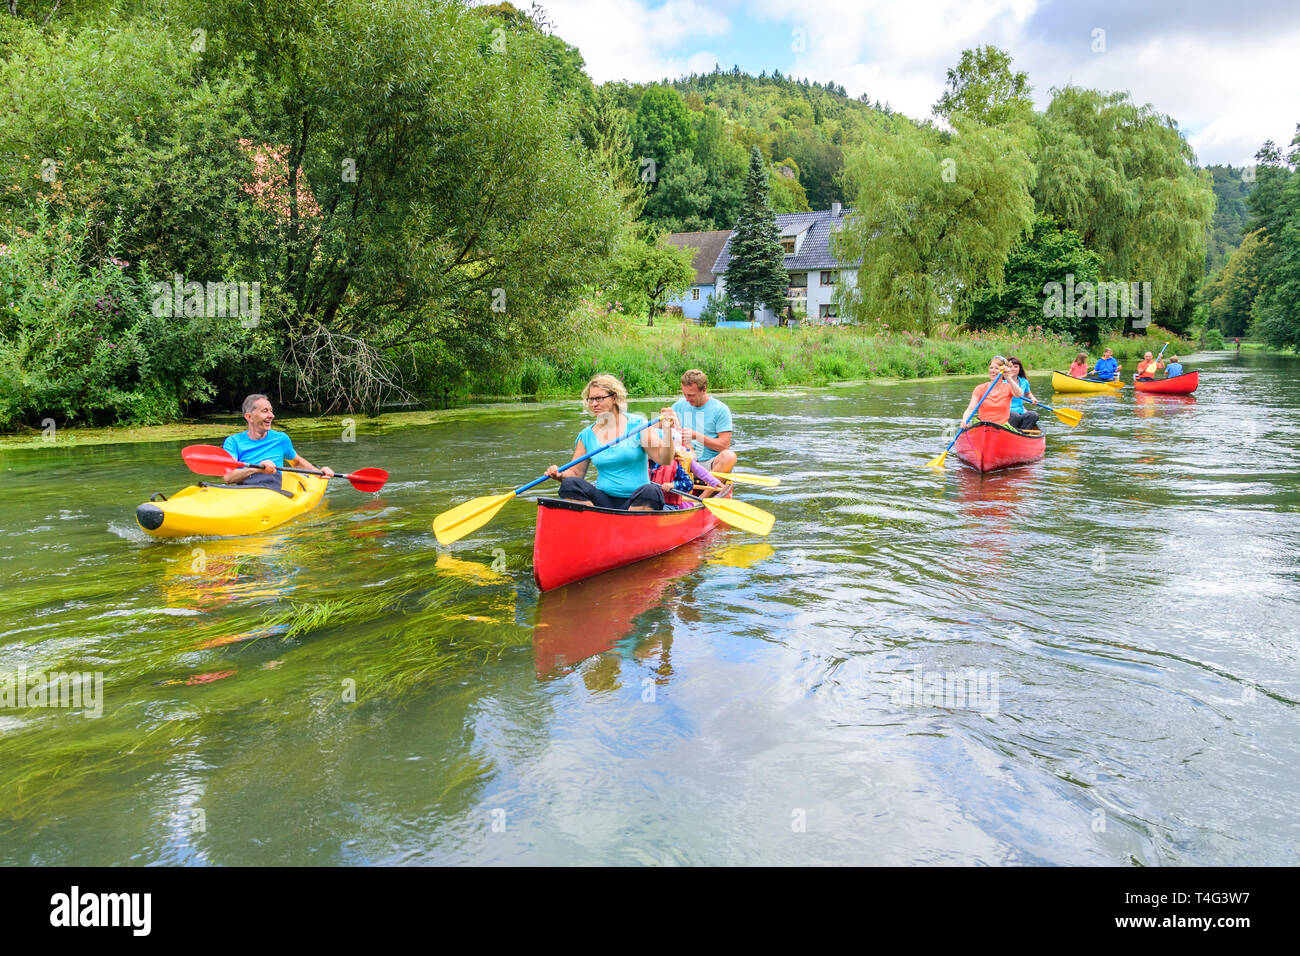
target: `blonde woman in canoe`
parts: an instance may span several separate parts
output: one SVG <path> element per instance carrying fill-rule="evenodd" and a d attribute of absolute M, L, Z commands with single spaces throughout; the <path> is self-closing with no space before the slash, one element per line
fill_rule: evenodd
<path fill-rule="evenodd" d="M 978 408 L 978 421 L 995 425 L 1008 424 L 1012 398 L 1023 398 L 1024 393 L 1015 370 L 1003 356 L 998 355 L 991 360 L 988 371 L 989 382 L 978 384 L 972 392 L 971 399 L 962 417 L 962 427 L 967 427 Z M 990 383 L 997 383 L 990 388 Z"/>
<path fill-rule="evenodd" d="M 639 511 L 665 510 L 664 488 L 648 480 L 650 460 L 665 466 L 675 461 L 672 441 L 655 428 L 645 428 L 639 434 L 561 472 L 555 464 L 546 468 L 546 475 L 561 482 L 558 497 L 577 503 L 618 510 Z M 645 416 L 627 413 L 627 390 L 620 380 L 610 374 L 598 374 L 588 382 L 581 395 L 587 410 L 596 420 L 578 436 L 573 455 L 575 459 L 624 435 L 646 422 Z M 673 427 L 681 427 L 671 408 L 661 408 L 660 419 Z M 595 461 L 598 473 L 595 483 L 585 480 L 589 462 Z"/>

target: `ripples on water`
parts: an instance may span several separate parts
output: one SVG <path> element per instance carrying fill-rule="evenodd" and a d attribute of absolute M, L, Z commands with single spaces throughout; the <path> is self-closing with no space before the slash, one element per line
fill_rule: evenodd
<path fill-rule="evenodd" d="M 1036 378 L 1047 401 L 1084 409 L 1084 425 L 1071 431 L 1050 417 L 1046 460 L 981 479 L 951 458 L 942 475 L 923 468 L 964 403 L 969 381 L 841 388 L 735 399 L 743 467 L 785 479 L 779 490 L 745 489 L 743 496 L 779 518 L 765 541 L 726 529 L 664 557 L 541 596 L 530 581 L 533 505 L 515 501 L 479 533 L 440 551 L 428 527 L 434 514 L 465 498 L 510 488 L 562 460 L 582 422 L 571 404 L 464 415 L 434 427 L 305 448 L 314 461 L 388 467 L 395 479 L 374 499 L 337 486 L 319 510 L 261 538 L 152 542 L 130 520 L 135 502 L 186 483 L 175 446 L 110 447 L 5 457 L 11 500 L 0 523 L 2 668 L 103 670 L 105 717 L 20 708 L 0 711 L 0 858 L 9 863 L 419 863 L 426 862 L 1295 864 L 1297 781 L 1297 521 L 1295 361 L 1257 359 L 1205 365 L 1197 396 L 1051 396 L 1046 377 Z"/>

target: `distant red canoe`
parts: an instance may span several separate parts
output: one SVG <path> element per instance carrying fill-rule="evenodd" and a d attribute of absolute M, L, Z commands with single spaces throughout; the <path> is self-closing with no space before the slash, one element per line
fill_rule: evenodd
<path fill-rule="evenodd" d="M 555 498 L 539 498 L 533 560 L 534 578 L 540 590 L 546 591 L 670 551 L 712 530 L 720 521 L 707 509 L 697 502 L 687 509 L 657 512 L 633 512 L 585 506 Z M 728 485 L 723 495 L 730 496 L 732 487 Z M 669 494 L 669 502 L 683 500 Z"/>
<path fill-rule="evenodd" d="M 1192 394 L 1197 388 L 1199 383 L 1198 378 L 1198 372 L 1194 371 L 1164 379 L 1148 380 L 1137 380 L 1134 384 L 1135 391 L 1168 394 Z"/>
<path fill-rule="evenodd" d="M 977 471 L 988 472 L 1041 459 L 1045 452 L 1045 436 L 1027 434 L 1004 426 L 978 422 L 958 436 L 953 449 L 958 458 Z"/>

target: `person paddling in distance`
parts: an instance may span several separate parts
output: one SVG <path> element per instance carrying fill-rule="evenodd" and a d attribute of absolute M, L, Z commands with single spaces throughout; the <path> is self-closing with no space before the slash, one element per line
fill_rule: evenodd
<path fill-rule="evenodd" d="M 1155 357 L 1152 352 L 1146 351 L 1143 361 L 1139 362 L 1136 375 L 1137 380 L 1141 381 L 1154 380 L 1159 369 L 1164 367 L 1164 364 Z"/>
<path fill-rule="evenodd" d="M 593 457 L 561 472 L 556 464 L 549 466 L 544 474 L 561 482 L 558 497 L 580 504 L 610 509 L 633 511 L 665 510 L 664 489 L 648 479 L 649 460 L 665 466 L 674 461 L 674 449 L 670 438 L 656 428 L 645 428 L 636 438 L 621 442 Z M 583 401 L 596 420 L 578 436 L 574 451 L 574 459 L 587 455 L 588 449 L 596 449 L 625 435 L 646 422 L 645 416 L 627 413 L 627 390 L 620 380 L 610 374 L 598 374 L 589 381 L 583 391 Z M 671 408 L 662 408 L 659 416 L 668 426 L 681 427 Z M 596 483 L 585 480 L 585 476 L 590 460 L 598 466 Z"/>
<path fill-rule="evenodd" d="M 1184 374 L 1184 369 L 1181 363 L 1178 355 L 1173 355 L 1166 367 L 1166 375 L 1170 378 Z"/>
<path fill-rule="evenodd" d="M 1025 411 L 1024 402 L 1027 400 L 1036 404 L 1037 400 L 1033 395 L 1022 361 L 1013 356 L 1005 360 L 1015 371 L 1017 384 L 1022 394 L 1012 397 L 1007 421 L 1014 428 L 1025 431 L 1038 429 L 1039 417 L 1036 411 Z"/>
<path fill-rule="evenodd" d="M 970 402 L 962 417 L 962 428 L 968 427 L 978 406 L 978 421 L 997 425 L 1008 424 L 1012 399 L 1024 396 L 1015 368 L 1003 357 L 998 355 L 991 360 L 988 371 L 989 382 L 997 383 L 990 388 L 989 383 L 982 383 L 974 388 Z"/>
<path fill-rule="evenodd" d="M 1113 356 L 1113 349 L 1105 348 L 1103 352 L 1103 356 L 1096 364 L 1090 377 L 1100 381 L 1111 381 L 1116 379 L 1122 367 Z"/>
<path fill-rule="evenodd" d="M 682 440 L 688 443 L 694 459 L 710 472 L 731 473 L 737 461 L 737 457 L 731 446 L 733 428 L 730 410 L 726 404 L 708 394 L 708 381 L 705 373 L 698 369 L 690 369 L 681 376 L 681 398 L 674 403 L 671 410 L 685 427 L 681 428 Z"/>
<path fill-rule="evenodd" d="M 271 403 L 267 395 L 255 393 L 246 397 L 242 404 L 242 413 L 248 427 L 246 431 L 227 437 L 223 443 L 222 449 L 239 462 L 258 463 L 253 467 L 235 468 L 225 473 L 222 480 L 227 484 L 236 484 L 246 487 L 261 487 L 280 491 L 283 483 L 277 469 L 285 467 L 300 468 L 316 471 L 327 477 L 333 477 L 335 473 L 328 467 L 318 468 L 296 452 L 287 434 L 270 429 L 275 417 Z"/>
<path fill-rule="evenodd" d="M 1085 352 L 1079 352 L 1070 367 L 1068 373 L 1069 376 L 1075 378 L 1082 378 L 1086 376 L 1088 367 L 1087 362 L 1087 356 Z"/>

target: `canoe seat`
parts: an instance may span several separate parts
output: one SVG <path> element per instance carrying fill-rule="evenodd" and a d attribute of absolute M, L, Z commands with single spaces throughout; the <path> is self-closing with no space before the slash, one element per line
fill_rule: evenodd
<path fill-rule="evenodd" d="M 241 483 L 229 484 L 223 483 L 217 483 L 197 482 L 198 487 L 220 489 L 256 489 L 273 491 L 286 497 L 293 498 L 295 494 L 293 492 L 272 488 L 265 485 L 248 485 Z"/>

